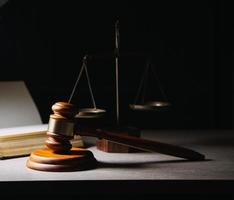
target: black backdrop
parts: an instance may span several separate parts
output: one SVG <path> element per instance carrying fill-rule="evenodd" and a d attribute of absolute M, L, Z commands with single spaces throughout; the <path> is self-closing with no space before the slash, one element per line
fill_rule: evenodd
<path fill-rule="evenodd" d="M 120 54 L 135 52 L 143 53 L 142 56 L 120 57 L 120 102 L 121 109 L 120 116 L 121 122 L 149 128 L 184 128 L 201 129 L 232 128 L 233 121 L 232 116 L 233 107 L 232 98 L 233 93 L 231 59 L 231 26 L 233 17 L 228 9 L 230 5 L 215 1 L 186 2 L 180 1 L 109 1 L 24 1 L 11 0 L 0 9 L 0 65 L 1 69 L 0 80 L 24 80 L 28 87 L 38 107 L 44 122 L 48 121 L 51 105 L 57 101 L 66 101 L 69 97 L 77 75 L 81 66 L 82 59 L 85 54 L 98 55 L 114 52 L 114 23 L 119 18 L 120 26 Z M 132 102 L 136 93 L 141 74 L 144 69 L 147 56 L 150 56 L 166 93 L 172 104 L 171 108 L 164 112 L 145 113 L 133 112 L 128 109 L 128 104 Z M 109 58 L 92 59 L 88 64 L 95 97 L 98 105 L 107 109 L 107 119 L 110 123 L 114 123 L 115 109 L 114 60 Z M 72 101 L 80 106 L 89 106 L 91 102 L 88 92 L 87 84 L 82 81 Z"/>

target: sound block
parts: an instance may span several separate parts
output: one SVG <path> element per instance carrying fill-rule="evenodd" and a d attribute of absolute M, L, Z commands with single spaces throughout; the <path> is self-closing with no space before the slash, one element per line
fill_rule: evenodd
<path fill-rule="evenodd" d="M 140 150 L 124 145 L 113 142 L 109 140 L 103 139 L 98 139 L 96 142 L 97 149 L 98 149 L 105 152 L 112 153 L 130 153 L 139 152 Z M 140 138 L 141 134 L 141 132 L 139 129 L 132 127 L 119 127 L 115 129 L 114 128 L 104 129 L 105 131 L 110 132 L 117 133 L 121 135 L 131 136 L 138 137 Z"/>
<path fill-rule="evenodd" d="M 67 153 L 61 154 L 55 153 L 51 150 L 47 148 L 43 149 L 36 150 L 32 152 L 26 164 L 27 167 L 31 169 L 43 171 L 75 171 L 86 170 L 91 169 L 96 167 L 97 163 L 97 162 L 92 152 L 84 149 L 74 147 Z"/>

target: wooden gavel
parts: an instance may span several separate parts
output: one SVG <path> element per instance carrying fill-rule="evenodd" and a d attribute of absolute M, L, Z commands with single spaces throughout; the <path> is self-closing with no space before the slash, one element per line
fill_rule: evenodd
<path fill-rule="evenodd" d="M 174 145 L 164 143 L 155 141 L 148 140 L 132 136 L 121 135 L 117 133 L 106 131 L 101 129 L 97 129 L 83 128 L 78 126 L 80 125 L 75 123 L 75 116 L 77 112 L 76 106 L 72 104 L 64 102 L 56 102 L 52 107 L 54 114 L 50 115 L 48 130 L 47 134 L 48 138 L 45 143 L 49 149 L 56 153 L 67 152 L 73 147 L 69 141 L 75 134 L 83 136 L 89 136 L 106 139 L 117 143 L 129 146 L 134 148 L 143 150 L 151 152 L 156 152 L 164 154 L 182 158 L 190 160 L 204 160 L 206 156 L 190 149 Z"/>

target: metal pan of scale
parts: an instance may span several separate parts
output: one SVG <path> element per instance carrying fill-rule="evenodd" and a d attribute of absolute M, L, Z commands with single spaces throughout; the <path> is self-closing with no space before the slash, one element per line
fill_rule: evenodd
<path fill-rule="evenodd" d="M 107 111 L 103 109 L 93 108 L 81 108 L 83 109 L 79 109 L 78 114 L 77 113 L 76 118 L 99 118 L 103 116 L 106 112 Z"/>
<path fill-rule="evenodd" d="M 168 102 L 164 101 L 151 101 L 153 102 L 149 102 L 142 104 L 131 104 L 129 105 L 132 110 L 139 111 L 159 111 L 167 109 L 167 108 L 172 105 Z"/>

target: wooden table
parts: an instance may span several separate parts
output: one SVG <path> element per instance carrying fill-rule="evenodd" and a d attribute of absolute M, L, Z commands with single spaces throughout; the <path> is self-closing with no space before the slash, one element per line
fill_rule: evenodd
<path fill-rule="evenodd" d="M 161 154 L 144 152 L 134 153 L 106 153 L 98 150 L 93 146 L 94 142 L 93 138 L 84 137 L 85 143 L 94 154 L 99 163 L 99 168 L 91 170 L 72 172 L 48 172 L 36 171 L 26 168 L 25 164 L 28 157 L 15 158 L 4 160 L 0 160 L 0 186 L 1 194 L 16 195 L 30 195 L 34 194 L 47 195 L 80 195 L 85 197 L 95 195 L 117 195 L 128 196 L 149 195 L 149 196 L 162 195 L 232 195 L 234 191 L 234 130 L 155 130 L 146 130 L 142 132 L 142 137 L 149 139 L 170 143 L 190 148 L 206 155 L 207 161 L 188 161 L 178 158 Z"/>

